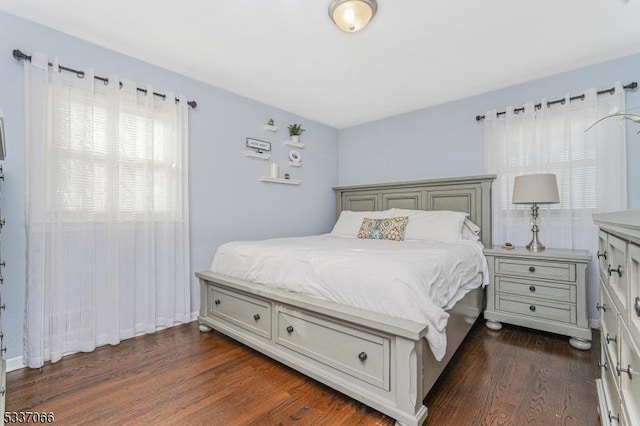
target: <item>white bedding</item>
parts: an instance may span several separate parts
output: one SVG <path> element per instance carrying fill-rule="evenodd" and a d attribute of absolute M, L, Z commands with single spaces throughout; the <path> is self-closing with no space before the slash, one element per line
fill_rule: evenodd
<path fill-rule="evenodd" d="M 308 295 L 409 320 L 428 325 L 427 340 L 436 359 L 441 361 L 446 351 L 446 326 L 449 315 L 445 310 L 451 307 L 470 290 L 488 283 L 488 269 L 481 242 L 464 240 L 455 243 L 409 240 L 401 242 L 382 240 L 369 240 L 327 234 L 316 236 L 227 243 L 219 247 L 210 266 L 213 272 Z"/>

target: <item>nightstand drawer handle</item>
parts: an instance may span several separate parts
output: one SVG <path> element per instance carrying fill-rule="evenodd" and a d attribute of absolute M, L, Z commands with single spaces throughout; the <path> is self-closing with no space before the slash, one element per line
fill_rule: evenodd
<path fill-rule="evenodd" d="M 534 292 L 536 291 L 536 287 L 534 286 L 530 286 L 529 288 L 530 292 Z"/>
<path fill-rule="evenodd" d="M 607 308 L 607 305 L 605 304 L 596 303 L 598 304 L 596 306 L 597 310 L 603 310 L 601 311 L 606 312 Z"/>
<path fill-rule="evenodd" d="M 629 380 L 633 379 L 632 378 L 631 365 L 628 365 L 626 369 L 625 368 L 621 368 L 620 363 L 617 363 L 616 366 L 616 370 L 619 377 L 622 371 L 628 374 Z"/>
<path fill-rule="evenodd" d="M 537 309 L 536 308 L 534 305 L 530 305 L 529 309 L 531 309 L 529 310 L 533 312 Z"/>
<path fill-rule="evenodd" d="M 535 267 L 531 266 L 529 268 L 530 273 L 531 272 L 535 272 Z"/>
<path fill-rule="evenodd" d="M 221 302 L 220 299 L 216 299 L 214 302 L 215 305 L 220 305 Z"/>
<path fill-rule="evenodd" d="M 606 260 L 607 260 L 607 253 L 605 250 L 602 254 L 599 250 L 597 253 L 597 257 L 600 258 L 602 257 L 603 258 Z"/>
<path fill-rule="evenodd" d="M 640 317 L 640 297 L 636 297 L 635 300 L 634 307 L 636 314 L 636 315 Z"/>
<path fill-rule="evenodd" d="M 609 276 L 611 276 L 613 272 L 617 272 L 620 278 L 621 276 L 622 278 L 622 272 L 621 265 L 618 265 L 618 268 L 614 269 L 615 268 L 611 268 L 611 265 L 608 265 L 608 272 Z"/>
<path fill-rule="evenodd" d="M 368 357 L 366 353 L 364 352 L 360 352 L 358 356 L 361 361 L 365 361 Z"/>
<path fill-rule="evenodd" d="M 259 314 L 255 314 L 253 317 L 255 321 L 256 321 L 260 320 L 260 316 Z"/>
<path fill-rule="evenodd" d="M 608 370 L 608 366 L 606 362 L 602 363 L 598 362 L 598 367 L 603 368 L 606 370 Z"/>
<path fill-rule="evenodd" d="M 616 420 L 617 423 L 619 423 L 619 413 L 617 416 L 613 416 L 610 410 L 608 412 L 608 417 L 610 421 Z"/>
<path fill-rule="evenodd" d="M 286 328 L 286 331 L 290 334 L 294 331 L 294 327 L 290 325 Z"/>
<path fill-rule="evenodd" d="M 613 342 L 612 341 L 617 343 L 617 336 L 611 337 L 610 336 L 608 332 L 606 335 L 606 339 L 607 343 Z"/>

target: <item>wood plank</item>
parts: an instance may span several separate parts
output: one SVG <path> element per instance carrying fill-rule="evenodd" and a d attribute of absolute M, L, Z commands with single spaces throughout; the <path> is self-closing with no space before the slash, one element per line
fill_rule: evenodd
<path fill-rule="evenodd" d="M 42 370 L 25 369 L 7 373 L 7 411 L 53 411 L 59 424 L 187 424 L 242 425 L 249 424 L 392 425 L 392 419 L 290 369 L 216 332 L 200 333 L 195 322 L 122 342 L 119 346 L 104 346 L 91 353 L 72 355 L 55 364 L 46 364 Z M 427 421 L 429 425 L 490 424 L 598 425 L 595 382 L 599 355 L 599 333 L 594 333 L 593 350 L 581 351 L 571 348 L 564 337 L 507 325 L 500 331 L 488 330 L 481 319 L 476 324 L 447 369 L 427 396 L 425 403 L 429 410 Z"/>

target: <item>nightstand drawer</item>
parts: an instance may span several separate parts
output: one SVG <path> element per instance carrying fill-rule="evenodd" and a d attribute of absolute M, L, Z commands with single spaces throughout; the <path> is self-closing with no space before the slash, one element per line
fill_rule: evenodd
<path fill-rule="evenodd" d="M 508 277 L 497 276 L 495 283 L 499 292 L 551 300 L 554 301 L 576 303 L 576 289 L 575 285 L 563 284 L 546 282 L 542 281 L 526 280 Z"/>
<path fill-rule="evenodd" d="M 541 299 L 517 297 L 499 294 L 496 303 L 500 311 L 508 312 L 512 313 L 545 320 L 574 324 L 576 323 L 576 312 L 575 305 L 560 303 L 555 303 Z"/>
<path fill-rule="evenodd" d="M 538 260 L 530 260 L 511 258 L 496 258 L 495 273 L 498 274 L 512 275 L 524 277 L 557 280 L 575 282 L 576 278 L 576 268 L 574 263 L 558 262 L 550 262 Z"/>

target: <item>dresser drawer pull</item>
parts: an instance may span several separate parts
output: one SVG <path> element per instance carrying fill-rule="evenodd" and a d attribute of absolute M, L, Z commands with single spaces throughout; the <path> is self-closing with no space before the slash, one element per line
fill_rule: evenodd
<path fill-rule="evenodd" d="M 535 267 L 531 266 L 529 267 L 529 271 L 533 273 L 534 271 L 535 273 Z"/>
<path fill-rule="evenodd" d="M 608 332 L 606 335 L 606 339 L 607 343 L 613 342 L 612 341 L 617 343 L 617 336 L 611 337 L 610 336 Z"/>
<path fill-rule="evenodd" d="M 0 262 L 0 267 L 4 268 L 6 265 L 5 261 L 4 260 Z"/>
<path fill-rule="evenodd" d="M 1 275 L 0 277 L 0 284 L 3 284 L 4 280 L 4 279 Z"/>
<path fill-rule="evenodd" d="M 286 331 L 290 334 L 294 331 L 294 327 L 290 325 L 286 328 Z"/>
<path fill-rule="evenodd" d="M 608 370 L 608 366 L 606 362 L 602 363 L 598 362 L 598 367 L 603 368 L 606 370 Z"/>
<path fill-rule="evenodd" d="M 4 227 L 5 223 L 5 219 L 3 218 L 1 219 L 0 220 L 0 229 L 2 229 Z"/>
<path fill-rule="evenodd" d="M 0 352 L 4 354 L 5 352 L 6 354 L 7 349 L 6 345 L 5 347 L 4 345 L 1 350 L 0 348 Z"/>
<path fill-rule="evenodd" d="M 621 373 L 622 372 L 627 373 L 630 381 L 632 378 L 631 365 L 628 365 L 626 369 L 625 368 L 621 368 L 620 363 L 617 363 L 616 366 L 616 370 L 619 377 Z"/>
<path fill-rule="evenodd" d="M 365 361 L 367 358 L 368 357 L 366 353 L 365 352 L 361 352 L 358 356 L 358 357 L 361 361 Z"/>
<path fill-rule="evenodd" d="M 255 314 L 253 317 L 255 321 L 256 321 L 260 320 L 260 316 L 259 314 Z"/>
<path fill-rule="evenodd" d="M 529 288 L 530 292 L 534 292 L 536 291 L 536 287 L 534 286 L 530 286 Z"/>
<path fill-rule="evenodd" d="M 6 392 L 5 388 L 3 386 L 0 390 L 0 396 L 4 397 Z"/>
<path fill-rule="evenodd" d="M 531 310 L 529 311 L 533 311 L 532 312 L 536 310 L 536 307 L 534 305 L 530 305 L 529 309 Z"/>
<path fill-rule="evenodd" d="M 622 272 L 621 265 L 618 265 L 618 268 L 614 269 L 615 268 L 611 268 L 611 265 L 608 265 L 608 272 L 609 276 L 611 276 L 613 272 L 617 272 L 620 278 L 621 276 L 622 278 Z"/>
<path fill-rule="evenodd" d="M 601 254 L 599 250 L 597 253 L 597 257 L 600 258 L 602 257 L 603 258 L 606 260 L 607 260 L 607 252 L 605 251 L 602 253 Z"/>
<path fill-rule="evenodd" d="M 599 310 L 603 310 L 601 311 L 606 312 L 607 308 L 607 305 L 603 303 L 604 304 L 597 303 L 596 307 L 598 311 Z"/>
<path fill-rule="evenodd" d="M 614 420 L 618 423 L 619 423 L 619 413 L 617 416 L 613 416 L 610 410 L 608 412 L 608 417 L 610 422 Z"/>
<path fill-rule="evenodd" d="M 0 310 L 4 310 L 6 309 L 6 305 L 5 304 L 1 304 L 3 305 L 0 305 Z"/>
<path fill-rule="evenodd" d="M 636 315 L 640 317 L 640 297 L 636 297 L 635 300 L 634 307 L 636 314 Z"/>
<path fill-rule="evenodd" d="M 220 299 L 216 299 L 214 302 L 215 305 L 220 305 L 221 302 Z"/>

